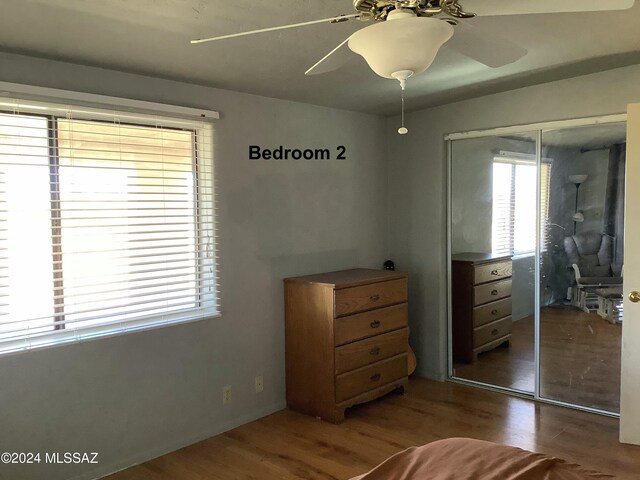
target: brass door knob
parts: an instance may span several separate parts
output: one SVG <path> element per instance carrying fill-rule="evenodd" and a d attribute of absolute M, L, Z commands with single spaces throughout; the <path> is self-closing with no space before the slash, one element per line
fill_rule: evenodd
<path fill-rule="evenodd" d="M 636 291 L 632 291 L 629 295 L 629 299 L 631 302 L 636 303 L 640 302 L 640 292 Z"/>

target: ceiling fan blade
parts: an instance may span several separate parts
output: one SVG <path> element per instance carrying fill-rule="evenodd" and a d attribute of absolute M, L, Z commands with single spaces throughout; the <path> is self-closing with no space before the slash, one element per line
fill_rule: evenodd
<path fill-rule="evenodd" d="M 351 38 L 351 35 L 331 51 L 305 72 L 305 75 L 316 75 L 330 72 L 336 70 L 345 64 L 351 57 L 351 52 L 349 49 L 343 48 Z"/>
<path fill-rule="evenodd" d="M 214 41 L 233 38 L 250 35 L 270 32 L 295 28 L 322 23 L 341 23 L 352 19 L 359 18 L 361 14 L 350 14 L 346 15 L 343 15 L 331 17 L 323 19 L 281 26 L 273 27 L 238 33 L 208 38 L 196 39 L 190 41 L 191 44 L 197 44 Z"/>
<path fill-rule="evenodd" d="M 634 4 L 636 0 L 519 0 L 515 1 L 511 0 L 460 0 L 460 4 L 467 12 L 476 14 L 479 16 L 488 16 L 526 14 L 557 13 L 621 10 L 630 9 Z"/>
<path fill-rule="evenodd" d="M 510 64 L 518 60 L 526 55 L 528 51 L 523 47 L 514 43 L 506 38 L 497 35 L 491 32 L 472 26 L 468 22 L 460 21 L 455 28 L 455 33 L 453 37 L 445 46 L 454 50 L 470 58 L 490 67 L 495 68 Z"/>

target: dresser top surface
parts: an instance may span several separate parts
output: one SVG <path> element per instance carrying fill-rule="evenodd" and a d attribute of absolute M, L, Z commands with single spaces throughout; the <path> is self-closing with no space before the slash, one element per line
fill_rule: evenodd
<path fill-rule="evenodd" d="M 459 262 L 477 264 L 511 260 L 511 256 L 502 254 L 503 255 L 497 255 L 490 253 L 486 253 L 466 252 L 464 253 L 453 254 L 451 258 L 453 262 Z"/>
<path fill-rule="evenodd" d="M 353 269 L 288 278 L 284 279 L 285 282 L 323 284 L 330 285 L 338 289 L 366 284 L 397 279 L 406 278 L 408 274 L 400 272 L 381 270 L 359 268 Z"/>

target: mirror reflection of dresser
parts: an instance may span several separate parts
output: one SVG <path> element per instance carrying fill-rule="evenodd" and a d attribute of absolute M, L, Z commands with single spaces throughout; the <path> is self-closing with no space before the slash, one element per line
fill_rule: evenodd
<path fill-rule="evenodd" d="M 512 313 L 511 290 L 512 261 L 510 256 L 479 253 L 461 253 L 452 255 L 452 310 L 453 356 L 455 361 L 470 363 L 477 360 L 478 354 L 500 347 L 509 347 L 512 329 Z"/>

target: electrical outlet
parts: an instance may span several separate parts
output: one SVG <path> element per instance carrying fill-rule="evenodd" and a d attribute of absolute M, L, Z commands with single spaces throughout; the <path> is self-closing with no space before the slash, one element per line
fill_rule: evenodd
<path fill-rule="evenodd" d="M 263 392 L 264 387 L 263 382 L 263 376 L 261 375 L 255 377 L 255 389 L 256 393 L 258 393 Z"/>
<path fill-rule="evenodd" d="M 223 389 L 223 404 L 225 404 L 230 403 L 232 398 L 231 393 L 231 387 L 230 385 L 228 386 L 224 386 Z"/>

